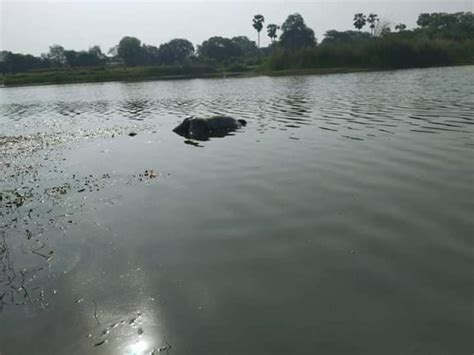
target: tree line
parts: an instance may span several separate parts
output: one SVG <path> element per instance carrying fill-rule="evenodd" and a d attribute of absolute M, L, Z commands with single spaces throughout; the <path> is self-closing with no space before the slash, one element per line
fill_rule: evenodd
<path fill-rule="evenodd" d="M 361 48 L 368 48 L 377 44 L 377 48 L 408 42 L 417 43 L 433 41 L 446 41 L 469 42 L 471 49 L 474 38 L 474 16 L 470 11 L 452 14 L 442 13 L 423 14 L 419 15 L 416 28 L 409 31 L 404 23 L 398 23 L 392 28 L 390 23 L 380 20 L 377 14 L 371 13 L 367 15 L 360 13 L 354 14 L 353 25 L 356 30 L 341 31 L 331 30 L 327 31 L 322 42 L 318 44 L 313 30 L 307 26 L 302 16 L 297 13 L 289 15 L 281 26 L 270 22 L 265 28 L 271 44 L 264 48 L 260 47 L 260 36 L 265 24 L 265 17 L 259 13 L 252 18 L 251 26 L 257 31 L 257 43 L 244 36 L 229 38 L 217 36 L 209 38 L 195 48 L 189 40 L 177 38 L 163 44 L 158 47 L 140 42 L 138 38 L 127 36 L 105 54 L 98 45 L 94 46 L 85 51 L 68 50 L 59 45 L 52 45 L 48 52 L 38 57 L 4 51 L 0 52 L 0 71 L 4 73 L 13 73 L 58 68 L 99 67 L 103 66 L 124 65 L 128 67 L 139 66 L 166 66 L 203 64 L 237 69 L 264 65 L 272 69 L 285 68 L 284 59 L 294 57 L 296 53 L 306 53 L 306 58 L 301 57 L 297 61 L 306 63 L 296 66 L 305 67 L 321 63 L 321 57 L 317 62 L 314 58 L 331 49 L 335 65 L 340 65 L 342 56 Z M 362 31 L 367 26 L 370 31 Z M 369 62 L 375 62 L 372 57 Z"/>

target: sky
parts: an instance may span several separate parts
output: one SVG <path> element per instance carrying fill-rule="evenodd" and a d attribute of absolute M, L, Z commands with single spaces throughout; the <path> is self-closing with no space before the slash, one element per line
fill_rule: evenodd
<path fill-rule="evenodd" d="M 68 49 L 85 50 L 94 45 L 100 45 L 104 52 L 117 44 L 123 36 L 135 36 L 146 44 L 158 46 L 174 38 L 186 38 L 196 45 L 215 35 L 229 37 L 244 35 L 256 41 L 257 35 L 251 25 L 254 14 L 264 14 L 266 24 L 273 23 L 281 25 L 289 14 L 299 12 L 305 20 L 307 25 L 313 29 L 319 42 L 323 39 L 326 31 L 331 29 L 342 30 L 353 29 L 352 20 L 354 13 L 376 13 L 383 20 L 393 24 L 404 23 L 410 28 L 415 27 L 418 14 L 426 12 L 448 12 L 473 11 L 474 0 L 275 0 L 206 1 L 202 0 L 173 1 L 89 0 L 29 0 L 0 0 L 0 50 L 8 50 L 12 52 L 39 55 L 47 52 L 50 45 L 59 44 Z M 270 40 L 262 30 L 262 46 L 267 45 Z"/>

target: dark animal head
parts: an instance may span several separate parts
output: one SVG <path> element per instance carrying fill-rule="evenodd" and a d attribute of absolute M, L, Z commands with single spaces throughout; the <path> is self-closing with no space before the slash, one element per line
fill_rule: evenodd
<path fill-rule="evenodd" d="M 182 136 L 186 136 L 185 137 L 189 134 L 190 123 L 193 117 L 189 117 L 182 121 L 183 122 L 173 129 L 173 133 L 174 132 Z"/>
<path fill-rule="evenodd" d="M 238 119 L 237 121 L 243 126 L 246 126 L 247 124 L 247 122 L 246 121 L 242 119 Z"/>
<path fill-rule="evenodd" d="M 195 118 L 191 116 L 183 120 L 184 121 L 172 130 L 179 135 L 189 139 L 193 139 L 200 140 L 204 141 L 209 139 L 210 131 L 206 120 L 201 118 Z"/>

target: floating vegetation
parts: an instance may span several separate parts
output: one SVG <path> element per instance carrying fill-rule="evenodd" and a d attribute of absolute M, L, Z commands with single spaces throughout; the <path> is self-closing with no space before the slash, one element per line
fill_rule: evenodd
<path fill-rule="evenodd" d="M 153 179 L 157 179 L 160 175 L 158 172 L 152 169 L 148 169 L 141 173 L 133 174 L 129 180 L 128 182 L 129 184 L 133 181 L 140 181 L 138 182 L 153 180 Z M 170 175 L 168 172 L 168 176 Z"/>
<path fill-rule="evenodd" d="M 165 338 L 165 340 L 163 340 L 163 345 L 158 348 L 158 352 L 167 352 L 172 349 L 172 348 L 171 344 L 168 343 Z M 153 354 L 157 353 L 156 352 L 156 350 L 151 353 Z"/>
<path fill-rule="evenodd" d="M 0 208 L 4 208 L 9 209 L 21 207 L 25 202 L 33 196 L 32 189 L 27 187 L 21 187 L 12 190 L 8 190 L 0 191 Z M 0 216 L 2 216 L 1 211 Z"/>
<path fill-rule="evenodd" d="M 67 193 L 71 188 L 70 184 L 68 183 L 66 183 L 60 186 L 55 186 L 50 188 L 46 188 L 45 191 L 45 193 L 51 196 L 56 197 L 59 195 L 63 195 Z"/>
<path fill-rule="evenodd" d="M 41 266 L 34 268 L 19 268 L 15 267 L 15 263 L 10 249 L 6 239 L 6 235 L 4 231 L 0 231 L 0 312 L 2 312 L 5 306 L 17 306 L 35 303 L 39 305 L 42 310 L 47 306 L 44 295 L 44 290 L 40 287 L 30 286 L 30 282 L 33 275 L 45 269 Z"/>
<path fill-rule="evenodd" d="M 52 262 L 59 256 L 55 250 L 56 240 L 67 235 L 68 227 L 74 225 L 75 217 L 81 214 L 86 206 L 85 196 L 78 198 L 79 194 L 97 193 L 103 189 L 117 183 L 127 184 L 157 179 L 159 175 L 153 168 L 125 176 L 115 176 L 108 172 L 100 174 L 65 174 L 63 164 L 64 152 L 75 147 L 75 143 L 92 138 L 115 138 L 119 136 L 134 135 L 141 130 L 146 129 L 146 125 L 130 126 L 110 127 L 85 130 L 79 129 L 66 132 L 54 132 L 27 134 L 12 136 L 0 136 L 0 312 L 11 306 L 36 305 L 41 309 L 48 307 L 47 298 L 56 293 L 46 289 L 46 286 L 54 276 L 51 271 Z M 97 305 L 94 314 L 98 325 Z M 63 145 L 62 149 L 58 149 L 59 145 Z M 81 298 L 75 302 L 82 302 Z"/>
<path fill-rule="evenodd" d="M 94 347 L 97 347 L 102 345 L 108 342 L 106 341 L 108 340 L 103 340 L 94 344 Z"/>
<path fill-rule="evenodd" d="M 147 177 L 151 179 L 158 177 L 158 174 L 153 170 L 145 170 L 144 177 Z"/>

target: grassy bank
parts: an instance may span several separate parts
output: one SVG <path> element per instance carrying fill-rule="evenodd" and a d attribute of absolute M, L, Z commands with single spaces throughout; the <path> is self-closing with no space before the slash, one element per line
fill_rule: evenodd
<path fill-rule="evenodd" d="M 127 70 L 121 75 L 107 75 L 102 74 L 98 75 L 92 72 L 85 71 L 81 74 L 77 73 L 65 73 L 65 71 L 55 71 L 47 75 L 41 75 L 44 73 L 27 73 L 11 75 L 6 75 L 4 86 L 7 87 L 24 86 L 45 85 L 102 82 L 110 82 L 119 81 L 126 82 L 156 80 L 172 80 L 202 78 L 205 79 L 239 77 L 264 76 L 285 76 L 308 75 L 321 75 L 351 73 L 365 72 L 385 70 L 391 70 L 396 68 L 368 68 L 346 67 L 339 67 L 335 68 L 326 68 L 292 69 L 276 70 L 260 69 L 255 71 L 237 72 L 218 71 L 210 73 L 190 74 L 145 75 L 142 73 L 139 75 L 133 75 L 139 68 L 133 71 Z M 474 61 L 471 63 L 465 63 L 457 65 L 474 65 Z"/>
<path fill-rule="evenodd" d="M 7 74 L 4 78 L 4 86 L 32 85 L 51 84 L 79 83 L 96 82 L 123 81 L 134 81 L 164 79 L 174 79 L 194 77 L 218 77 L 224 74 L 214 67 L 206 65 L 194 65 L 192 66 L 174 66 L 142 67 L 106 67 L 84 68 L 65 69 L 33 71 L 23 73 Z"/>
<path fill-rule="evenodd" d="M 119 81 L 125 82 L 155 80 L 172 80 L 202 78 L 216 78 L 247 77 L 263 75 L 268 76 L 313 75 L 361 72 L 370 71 L 366 68 L 359 68 L 341 67 L 335 68 L 271 70 L 260 68 L 254 70 L 236 71 L 219 70 L 215 69 L 207 71 L 197 72 L 186 72 L 177 68 L 165 70 L 161 67 L 138 67 L 134 68 L 127 68 L 119 70 L 110 70 L 101 68 L 64 70 L 54 70 L 43 72 L 33 72 L 13 74 L 9 74 L 5 76 L 4 85 L 6 87 L 78 83 L 108 82 Z"/>
<path fill-rule="evenodd" d="M 474 64 L 474 40 L 460 42 L 441 40 L 416 40 L 395 38 L 362 40 L 350 43 L 322 44 L 313 48 L 306 48 L 294 51 L 286 51 L 280 48 L 275 48 L 271 54 L 264 58 L 260 66 L 249 67 L 243 64 L 235 63 L 231 66 L 224 67 L 208 64 L 195 64 L 168 66 L 143 66 L 131 67 L 117 66 L 113 67 L 109 66 L 86 68 L 55 69 L 31 71 L 23 73 L 6 74 L 2 83 L 7 86 L 78 83 L 118 81 L 130 81 L 228 77 L 258 75 L 269 75 L 276 76 L 287 75 L 324 74 L 397 69 L 417 68 Z"/>

